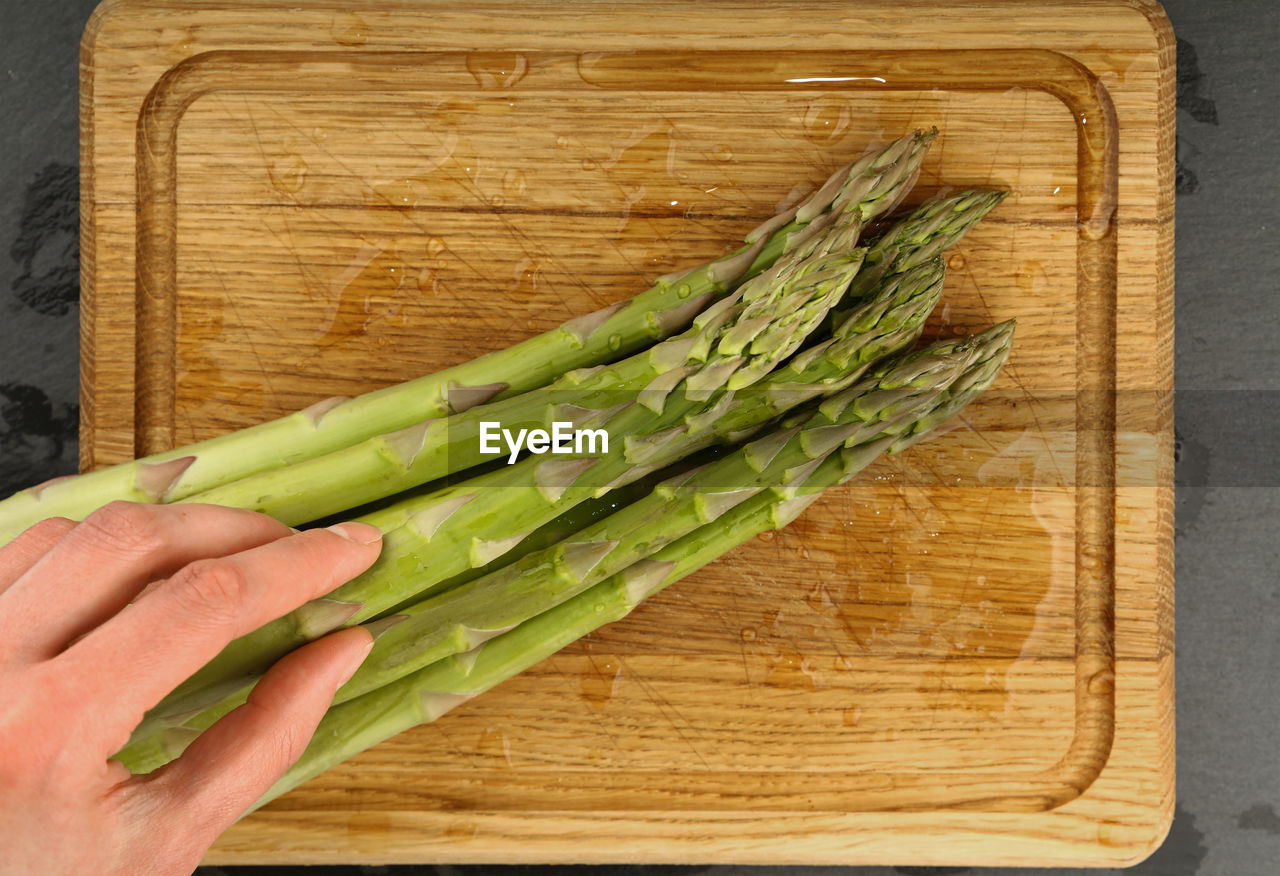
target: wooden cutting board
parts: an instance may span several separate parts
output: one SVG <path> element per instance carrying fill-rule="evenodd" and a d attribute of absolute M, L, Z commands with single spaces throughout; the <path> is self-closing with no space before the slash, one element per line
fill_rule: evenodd
<path fill-rule="evenodd" d="M 1172 343 L 1174 37 L 1157 4 L 1140 0 L 1077 0 L 1040 11 L 1032 4 L 980 2 L 631 3 L 159 2 L 108 0 L 89 24 L 83 46 L 83 465 L 92 468 L 277 416 L 333 394 L 355 394 L 490 351 L 643 289 L 658 275 L 726 253 L 745 232 L 864 149 L 924 125 L 940 127 L 911 204 L 948 187 L 1004 186 L 1014 194 L 950 254 L 946 293 L 928 335 L 956 336 L 1017 316 L 1017 347 L 997 387 L 952 430 L 827 497 L 784 533 L 764 537 L 443 720 L 380 745 L 241 821 L 209 852 L 209 862 L 675 862 L 1121 865 L 1144 856 L 1163 838 L 1173 812 Z"/>

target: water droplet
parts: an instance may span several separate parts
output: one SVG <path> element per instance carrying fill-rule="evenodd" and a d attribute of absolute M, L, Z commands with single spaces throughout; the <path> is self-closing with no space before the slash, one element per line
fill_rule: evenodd
<path fill-rule="evenodd" d="M 179 31 L 174 28 L 164 28 L 157 36 L 156 45 L 170 44 L 168 54 L 176 62 L 192 55 L 196 38 L 193 28 L 189 27 Z"/>
<path fill-rule="evenodd" d="M 1042 265 L 1039 261 L 1029 260 L 1022 263 L 1018 270 L 1016 277 L 1016 282 L 1020 292 L 1026 294 L 1043 292 L 1048 286 L 1048 277 Z"/>
<path fill-rule="evenodd" d="M 608 343 L 610 349 L 616 351 L 620 349 L 622 342 L 622 337 L 620 333 L 615 333 L 609 336 Z"/>
<path fill-rule="evenodd" d="M 514 301 L 527 300 L 537 293 L 541 271 L 541 264 L 536 260 L 526 257 L 516 264 L 512 274 L 514 281 L 507 291 L 510 298 Z"/>
<path fill-rule="evenodd" d="M 563 136 L 557 136 L 555 143 L 556 147 L 560 149 L 565 149 L 570 145 L 570 141 L 567 137 Z"/>
<path fill-rule="evenodd" d="M 1089 693 L 1096 695 L 1110 693 L 1114 688 L 1115 681 L 1113 672 L 1109 669 L 1104 669 L 1095 673 L 1088 679 L 1087 686 Z"/>
<path fill-rule="evenodd" d="M 453 840 L 467 840 L 475 837 L 479 832 L 479 824 L 473 821 L 463 821 L 449 824 L 444 829 L 443 834 Z"/>
<path fill-rule="evenodd" d="M 301 156 L 291 152 L 274 162 L 269 169 L 269 177 L 272 187 L 285 194 L 295 194 L 303 187 L 308 170 L 308 166 Z"/>
<path fill-rule="evenodd" d="M 743 641 L 755 641 L 757 638 L 757 632 L 754 628 L 746 627 L 741 630 L 741 637 Z"/>
<path fill-rule="evenodd" d="M 582 160 L 581 164 L 582 170 L 593 171 L 599 168 L 598 164 L 595 160 L 588 158 Z"/>
<path fill-rule="evenodd" d="M 507 736 L 501 729 L 493 728 L 488 728 L 481 734 L 476 746 L 476 754 L 496 760 L 501 757 L 501 765 L 509 768 L 512 764 L 510 749 L 510 742 Z"/>
<path fill-rule="evenodd" d="M 495 207 L 501 207 L 505 205 L 505 199 L 500 195 L 493 195 L 490 200 L 490 204 Z"/>
<path fill-rule="evenodd" d="M 524 194 L 527 188 L 527 181 L 524 172 L 518 169 L 509 169 L 504 175 L 502 181 L 502 188 L 505 193 L 512 196 L 520 196 Z"/>
<path fill-rule="evenodd" d="M 765 680 L 767 684 L 794 688 L 799 682 L 796 676 L 803 676 L 808 687 L 812 690 L 817 690 L 823 687 L 821 676 L 815 667 L 811 658 L 802 655 L 792 647 L 784 645 L 772 659 L 770 670 Z"/>
<path fill-rule="evenodd" d="M 951 255 L 947 263 L 948 267 L 954 270 L 958 270 L 964 268 L 966 263 L 964 256 L 960 253 L 956 253 Z"/>
<path fill-rule="evenodd" d="M 364 45 L 368 40 L 367 26 L 366 22 L 355 14 L 344 14 L 334 19 L 331 28 L 331 36 L 339 44 L 352 47 Z"/>
<path fill-rule="evenodd" d="M 592 658 L 584 672 L 580 682 L 582 696 L 598 711 L 604 711 L 612 697 L 616 694 L 622 671 L 620 659 L 612 655 L 601 658 Z"/>
<path fill-rule="evenodd" d="M 692 289 L 690 285 L 686 283 L 679 286 L 676 291 L 678 299 L 686 299 L 691 295 Z"/>
<path fill-rule="evenodd" d="M 426 245 L 426 250 L 429 257 L 436 258 L 445 250 L 445 244 L 443 239 L 437 236 L 433 236 L 428 238 Z"/>
<path fill-rule="evenodd" d="M 850 706 L 843 711 L 843 721 L 846 726 L 857 726 L 860 720 L 862 713 L 862 708 L 859 706 Z"/>
<path fill-rule="evenodd" d="M 852 120 L 852 111 L 847 99 L 833 95 L 825 95 L 811 101 L 806 109 L 802 124 L 806 138 L 815 142 L 831 142 L 840 139 L 847 132 Z"/>
<path fill-rule="evenodd" d="M 721 145 L 717 145 L 712 148 L 711 156 L 718 161 L 730 161 L 733 157 L 733 152 L 727 146 Z"/>
<path fill-rule="evenodd" d="M 438 295 L 440 290 L 439 278 L 435 270 L 428 267 L 424 267 L 419 272 L 417 278 L 417 285 L 420 292 L 429 295 Z"/>
<path fill-rule="evenodd" d="M 491 90 L 512 87 L 526 75 L 528 67 L 528 60 L 523 54 L 512 52 L 474 51 L 467 54 L 466 66 L 482 89 Z"/>
<path fill-rule="evenodd" d="M 806 603 L 816 612 L 823 615 L 831 616 L 837 614 L 839 610 L 823 582 L 818 579 L 812 586 L 806 596 Z M 819 634 L 815 628 L 814 633 L 815 637 Z"/>
<path fill-rule="evenodd" d="M 420 196 L 418 180 L 410 178 L 405 178 L 384 183 L 376 184 L 371 188 L 374 198 L 386 205 L 405 210 L 412 209 L 416 204 Z"/>

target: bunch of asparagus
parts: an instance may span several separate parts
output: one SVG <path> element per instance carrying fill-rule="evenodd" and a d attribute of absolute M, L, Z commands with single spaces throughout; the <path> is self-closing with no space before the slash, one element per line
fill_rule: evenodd
<path fill-rule="evenodd" d="M 531 665 L 765 529 L 783 527 L 824 491 L 848 480 L 882 453 L 893 453 L 924 437 L 991 384 L 1008 354 L 1013 324 L 911 352 L 944 286 L 941 254 L 1002 199 L 1001 192 L 969 191 L 927 202 L 862 247 L 862 231 L 894 208 L 914 183 L 933 132 L 914 132 L 838 170 L 810 199 L 758 227 L 735 254 L 660 281 L 630 301 L 569 322 L 551 332 L 446 371 L 353 399 L 332 399 L 287 418 L 177 450 L 19 493 L 0 504 L 0 544 L 46 516 L 82 517 L 110 500 L 211 502 L 263 511 L 293 525 L 389 498 L 387 505 L 357 518 L 384 531 L 383 553 L 371 569 L 336 590 L 234 642 L 150 712 L 117 758 L 135 772 L 147 772 L 179 755 L 193 738 L 245 699 L 261 674 L 288 651 L 339 627 L 363 623 L 375 637 L 373 652 L 341 690 L 306 754 L 264 801 L 387 736 L 428 720 Z M 545 428 L 562 421 L 612 435 L 609 447 L 552 458 L 530 455 L 512 465 L 471 472 L 489 458 L 480 451 L 480 423 L 496 421 L 509 429 Z"/>

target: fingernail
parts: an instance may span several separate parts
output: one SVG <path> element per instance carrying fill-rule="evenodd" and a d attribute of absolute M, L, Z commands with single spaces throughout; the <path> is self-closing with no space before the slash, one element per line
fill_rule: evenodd
<path fill-rule="evenodd" d="M 339 689 L 353 677 L 369 654 L 374 644 L 371 637 L 368 642 L 363 646 L 351 664 L 342 676 L 337 685 Z"/>
<path fill-rule="evenodd" d="M 362 545 L 373 545 L 382 539 L 382 532 L 375 527 L 367 524 L 352 522 L 347 522 L 328 527 L 328 531 L 332 532 L 344 538 Z"/>

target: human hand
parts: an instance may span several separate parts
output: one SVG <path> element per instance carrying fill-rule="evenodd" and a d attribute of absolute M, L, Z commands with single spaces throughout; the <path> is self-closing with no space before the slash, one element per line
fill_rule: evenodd
<path fill-rule="evenodd" d="M 248 701 L 200 736 L 179 759 L 146 776 L 135 777 L 109 756 L 122 747 L 147 710 L 234 639 L 351 579 L 371 565 L 380 551 L 380 532 L 362 523 L 299 533 L 261 514 L 209 505 L 142 505 L 119 502 L 108 505 L 79 524 L 59 518 L 43 521 L 0 549 L 0 690 L 5 694 L 0 729 L 0 874 L 183 874 L 194 869 L 213 840 L 257 800 L 303 751 L 338 687 L 353 673 L 373 645 L 369 634 L 359 626 L 332 633 L 284 657 L 263 677 Z"/>

